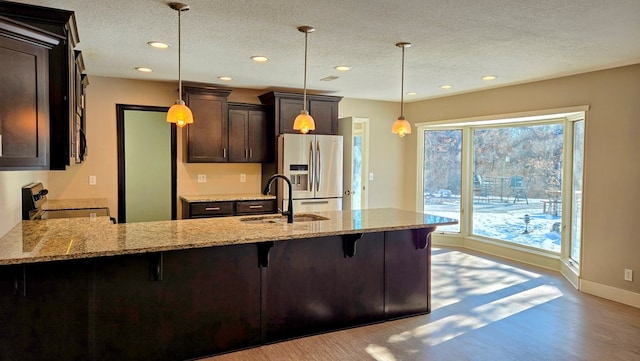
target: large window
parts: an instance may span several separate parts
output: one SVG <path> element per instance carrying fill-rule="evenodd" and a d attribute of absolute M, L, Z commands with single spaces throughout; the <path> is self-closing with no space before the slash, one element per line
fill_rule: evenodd
<path fill-rule="evenodd" d="M 560 231 L 560 209 L 563 138 L 564 124 L 544 124 L 542 125 L 504 126 L 472 129 L 473 139 L 473 205 L 471 234 L 489 237 L 560 253 L 561 236 Z"/>
<path fill-rule="evenodd" d="M 424 203 L 424 212 L 456 219 L 460 219 L 461 211 L 461 202 L 462 156 L 462 130 L 439 130 L 435 131 L 424 131 L 424 162 L 423 173 L 424 185 L 423 189 Z M 460 232 L 460 224 L 448 226 L 440 226 L 439 230 L 443 231 Z"/>
<path fill-rule="evenodd" d="M 574 123 L 573 140 L 573 150 L 572 157 L 573 169 L 572 171 L 573 177 L 571 198 L 572 210 L 570 253 L 570 259 L 579 265 L 580 260 L 581 238 L 581 215 L 582 209 L 581 205 L 582 195 L 584 144 L 584 120 L 579 120 Z"/>
<path fill-rule="evenodd" d="M 460 219 L 459 225 L 438 228 L 446 233 L 459 233 L 463 236 L 500 242 L 521 248 L 559 254 L 567 248 L 567 257 L 578 263 L 580 252 L 583 141 L 584 133 L 584 111 L 560 114 L 504 119 L 496 119 L 419 125 L 421 142 L 419 159 L 423 162 L 421 183 L 424 212 Z"/>

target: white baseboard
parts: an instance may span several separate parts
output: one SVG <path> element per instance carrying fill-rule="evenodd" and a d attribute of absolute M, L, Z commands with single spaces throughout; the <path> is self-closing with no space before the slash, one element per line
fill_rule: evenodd
<path fill-rule="evenodd" d="M 621 289 L 582 279 L 580 281 L 580 291 L 593 295 L 631 306 L 638 308 L 640 308 L 640 293 L 637 293 Z"/>

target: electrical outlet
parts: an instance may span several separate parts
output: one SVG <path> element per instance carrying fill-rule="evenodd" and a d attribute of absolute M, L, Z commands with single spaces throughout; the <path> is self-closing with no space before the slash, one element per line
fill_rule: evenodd
<path fill-rule="evenodd" d="M 89 185 L 93 185 L 92 186 L 96 185 L 96 177 L 95 175 L 91 175 L 90 177 L 89 175 Z"/>
<path fill-rule="evenodd" d="M 205 183 L 207 182 L 207 178 L 206 174 L 198 174 L 198 183 Z"/>
<path fill-rule="evenodd" d="M 246 182 L 246 174 L 240 174 L 240 182 L 242 183 Z"/>
<path fill-rule="evenodd" d="M 633 281 L 633 270 L 629 269 L 625 269 L 624 276 L 624 280 L 627 281 Z"/>

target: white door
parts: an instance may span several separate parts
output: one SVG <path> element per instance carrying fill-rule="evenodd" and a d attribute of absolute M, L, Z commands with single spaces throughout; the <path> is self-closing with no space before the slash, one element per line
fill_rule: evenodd
<path fill-rule="evenodd" d="M 368 206 L 368 160 L 369 118 L 363 118 L 347 117 L 339 119 L 339 129 L 340 133 L 344 138 L 344 165 L 343 206 L 343 210 L 353 210 L 366 209 Z"/>

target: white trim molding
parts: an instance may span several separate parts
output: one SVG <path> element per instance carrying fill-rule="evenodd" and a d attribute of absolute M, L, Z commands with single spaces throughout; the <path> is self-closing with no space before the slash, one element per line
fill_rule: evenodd
<path fill-rule="evenodd" d="M 640 294 L 633 292 L 609 286 L 595 282 L 582 279 L 581 278 L 579 290 L 586 293 L 620 303 L 628 305 L 633 307 L 640 308 Z"/>

